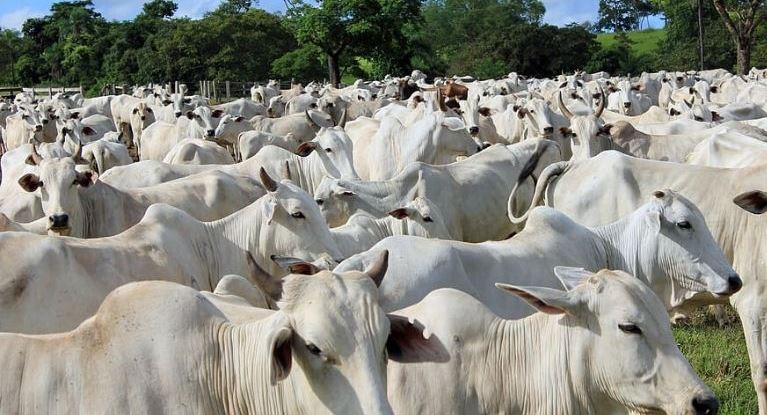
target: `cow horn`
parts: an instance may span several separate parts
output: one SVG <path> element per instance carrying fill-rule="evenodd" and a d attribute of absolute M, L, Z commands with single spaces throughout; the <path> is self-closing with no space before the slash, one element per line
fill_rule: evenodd
<path fill-rule="evenodd" d="M 32 147 L 31 156 L 30 154 L 31 159 L 35 164 L 36 165 L 40 165 L 42 158 L 38 152 L 36 146 L 36 144 L 37 143 L 33 142 L 31 143 Z"/>
<path fill-rule="evenodd" d="M 316 123 L 312 118 L 310 115 L 309 110 L 305 110 L 305 113 L 306 117 L 310 124 L 312 128 L 317 130 L 321 129 L 321 126 Z"/>
<path fill-rule="evenodd" d="M 251 279 L 255 284 L 265 295 L 269 308 L 276 310 L 276 303 L 281 296 L 282 290 L 282 280 L 279 278 L 275 278 L 266 271 L 260 266 L 258 264 L 253 256 L 250 252 L 246 252 L 248 267 Z"/>
<path fill-rule="evenodd" d="M 563 101 L 562 94 L 561 90 L 558 95 L 558 102 L 560 109 L 569 121 L 570 120 L 572 119 L 573 115 L 566 106 Z"/>
<path fill-rule="evenodd" d="M 596 118 L 600 118 L 602 115 L 604 111 L 606 98 L 605 97 L 604 91 L 600 86 L 600 92 L 601 96 L 600 99 L 600 103 L 595 114 Z"/>
<path fill-rule="evenodd" d="M 342 113 L 341 117 L 338 124 L 341 128 L 344 128 L 346 124 L 347 120 L 347 111 L 345 108 Z"/>
<path fill-rule="evenodd" d="M 442 96 L 441 89 L 438 89 L 437 94 L 437 101 L 439 110 L 443 112 L 447 112 L 449 110 L 448 109 L 444 101 Z"/>
<path fill-rule="evenodd" d="M 75 161 L 76 162 L 80 160 L 82 160 L 82 146 L 80 142 L 79 143 L 79 139 L 75 146 L 75 150 L 73 155 L 72 157 Z"/>
<path fill-rule="evenodd" d="M 272 192 L 277 191 L 278 185 L 269 175 L 262 166 L 259 173 L 262 184 L 267 191 Z"/>
<path fill-rule="evenodd" d="M 282 174 L 284 178 L 288 180 L 292 180 L 290 168 L 289 163 L 290 162 L 286 160 L 283 166 L 283 169 Z"/>
<path fill-rule="evenodd" d="M 384 250 L 375 261 L 375 262 L 368 267 L 362 272 L 373 280 L 376 286 L 380 286 L 383 279 L 386 273 L 388 265 L 389 250 Z"/>

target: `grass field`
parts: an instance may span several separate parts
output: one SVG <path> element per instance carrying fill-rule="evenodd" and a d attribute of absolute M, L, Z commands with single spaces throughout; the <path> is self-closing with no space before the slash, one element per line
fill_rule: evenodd
<path fill-rule="evenodd" d="M 742 330 L 739 320 L 721 329 L 713 318 L 702 313 L 693 317 L 689 325 L 678 326 L 674 328 L 674 335 L 682 351 L 707 385 L 712 389 L 719 399 L 721 404 L 719 415 L 748 415 L 757 413 L 757 403 L 750 376 L 749 362 Z"/>
<path fill-rule="evenodd" d="M 638 55 L 648 54 L 658 49 L 658 43 L 664 39 L 665 39 L 666 33 L 664 29 L 648 29 L 646 30 L 631 32 L 627 32 L 629 39 L 633 40 L 632 48 L 637 56 Z M 597 35 L 597 41 L 604 47 L 609 47 L 615 45 L 617 42 L 615 33 L 603 33 Z"/>

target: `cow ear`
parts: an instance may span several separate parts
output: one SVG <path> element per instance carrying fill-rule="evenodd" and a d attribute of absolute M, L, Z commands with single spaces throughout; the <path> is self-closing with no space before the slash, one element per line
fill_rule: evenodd
<path fill-rule="evenodd" d="M 496 287 L 502 290 L 517 296 L 524 300 L 537 310 L 547 314 L 568 314 L 575 315 L 582 303 L 576 299 L 576 297 L 564 291 L 540 287 L 520 287 L 502 283 L 495 283 Z"/>
<path fill-rule="evenodd" d="M 235 122 L 242 122 L 244 119 L 244 117 L 242 116 L 236 116 L 234 119 Z"/>
<path fill-rule="evenodd" d="M 272 387 L 280 381 L 284 380 L 289 375 L 292 364 L 292 351 L 291 342 L 293 335 L 292 329 L 287 324 L 276 329 L 272 334 L 270 340 L 271 359 L 270 372 L 270 380 Z"/>
<path fill-rule="evenodd" d="M 21 177 L 18 181 L 19 185 L 27 192 L 33 192 L 42 185 L 42 183 L 37 175 L 29 173 Z"/>
<path fill-rule="evenodd" d="M 388 212 L 388 215 L 400 220 L 402 220 L 410 216 L 407 208 L 403 207 L 402 208 L 398 208 Z"/>
<path fill-rule="evenodd" d="M 645 222 L 649 229 L 653 234 L 657 234 L 660 232 L 661 224 L 661 208 L 658 203 L 653 203 L 651 207 L 648 210 L 644 218 Z"/>
<path fill-rule="evenodd" d="M 262 208 L 262 212 L 263 216 L 266 220 L 267 225 L 272 223 L 276 208 L 277 203 L 273 196 L 264 201 Z"/>
<path fill-rule="evenodd" d="M 743 193 L 734 198 L 733 201 L 736 205 L 749 212 L 755 214 L 761 214 L 767 211 L 767 193 L 760 191 L 748 191 L 750 192 Z"/>
<path fill-rule="evenodd" d="M 320 268 L 313 264 L 297 258 L 286 256 L 281 256 L 273 255 L 271 258 L 277 265 L 293 274 L 309 275 L 313 275 L 321 271 Z"/>
<path fill-rule="evenodd" d="M 82 187 L 88 187 L 97 180 L 97 174 L 90 170 L 83 172 L 79 172 L 76 174 L 75 183 Z"/>
<path fill-rule="evenodd" d="M 584 282 L 593 275 L 593 273 L 582 268 L 558 266 L 554 268 L 555 276 L 559 279 L 567 291 L 571 291 Z"/>
<path fill-rule="evenodd" d="M 88 136 L 95 135 L 96 133 L 96 131 L 90 127 L 88 126 L 84 126 L 86 127 L 83 127 L 82 133 Z"/>
<path fill-rule="evenodd" d="M 416 320 L 411 321 L 405 317 L 389 314 L 388 316 L 390 323 L 390 333 L 386 343 L 386 348 L 389 360 L 401 363 L 434 362 L 445 362 L 449 360 L 449 354 L 440 340 L 435 335 L 429 335 L 427 330 L 421 323 Z"/>
<path fill-rule="evenodd" d="M 185 115 L 186 115 L 187 118 L 191 120 L 192 119 L 194 118 L 194 114 L 193 111 L 187 111 Z"/>
<path fill-rule="evenodd" d="M 219 118 L 223 115 L 224 111 L 219 109 L 212 111 L 211 116 L 214 118 Z"/>
<path fill-rule="evenodd" d="M 71 112 L 70 115 L 70 119 L 79 119 L 80 115 L 80 113 L 78 112 Z"/>

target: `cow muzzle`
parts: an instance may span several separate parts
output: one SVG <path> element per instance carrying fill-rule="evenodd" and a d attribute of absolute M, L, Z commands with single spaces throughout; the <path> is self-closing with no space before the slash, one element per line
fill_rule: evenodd
<path fill-rule="evenodd" d="M 719 408 L 719 402 L 715 396 L 711 395 L 701 395 L 693 398 L 691 403 L 694 410 L 695 415 L 717 415 Z"/>
<path fill-rule="evenodd" d="M 175 117 L 178 118 L 182 115 L 182 112 L 175 112 Z"/>
<path fill-rule="evenodd" d="M 553 134 L 553 127 L 545 127 L 543 130 L 544 135 L 549 135 Z"/>
<path fill-rule="evenodd" d="M 35 132 L 41 132 L 43 130 L 43 126 L 38 124 L 39 125 L 35 125 Z"/>
<path fill-rule="evenodd" d="M 632 106 L 631 102 L 624 102 L 623 105 L 626 108 L 630 108 Z"/>
<path fill-rule="evenodd" d="M 68 220 L 69 218 L 67 214 L 55 214 L 48 217 L 49 226 L 48 230 L 52 232 L 56 233 L 62 236 L 68 236 L 71 230 Z"/>
<path fill-rule="evenodd" d="M 469 131 L 470 135 L 475 136 L 479 134 L 479 127 L 475 126 L 473 126 L 469 128 Z"/>

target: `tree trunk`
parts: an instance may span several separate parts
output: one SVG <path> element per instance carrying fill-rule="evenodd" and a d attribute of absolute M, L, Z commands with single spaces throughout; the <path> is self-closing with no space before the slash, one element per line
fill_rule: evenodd
<path fill-rule="evenodd" d="M 328 54 L 327 57 L 328 63 L 328 67 L 329 79 L 330 83 L 333 87 L 338 88 L 340 83 L 340 75 L 339 60 L 339 56 Z"/>
<path fill-rule="evenodd" d="M 739 75 L 743 75 L 747 74 L 750 69 L 751 63 L 751 57 L 752 43 L 750 38 L 740 38 L 737 42 L 737 70 Z"/>

